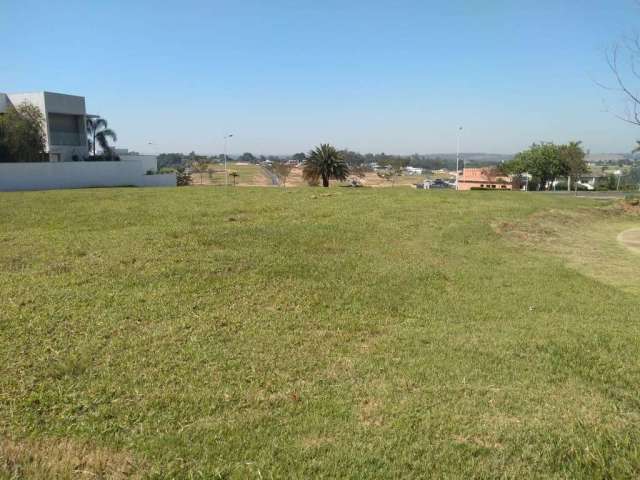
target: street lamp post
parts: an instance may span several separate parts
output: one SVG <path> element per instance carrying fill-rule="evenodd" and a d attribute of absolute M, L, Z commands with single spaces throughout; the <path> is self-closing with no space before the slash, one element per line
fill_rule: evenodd
<path fill-rule="evenodd" d="M 456 190 L 459 190 L 459 169 L 460 153 L 460 149 L 461 133 L 463 129 L 462 125 L 458 129 L 457 136 L 457 140 L 456 161 Z"/>
<path fill-rule="evenodd" d="M 224 136 L 224 159 L 225 179 L 225 186 L 228 186 L 228 179 L 227 160 L 227 145 L 228 139 L 233 137 L 233 134 L 229 134 Z"/>

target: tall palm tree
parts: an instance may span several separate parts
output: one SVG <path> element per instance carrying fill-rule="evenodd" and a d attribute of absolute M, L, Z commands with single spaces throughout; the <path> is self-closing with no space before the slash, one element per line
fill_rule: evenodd
<path fill-rule="evenodd" d="M 321 177 L 323 187 L 329 187 L 329 182 L 331 178 L 341 181 L 346 180 L 349 174 L 349 168 L 342 154 L 336 148 L 329 144 L 322 144 L 314 149 L 308 154 L 303 166 L 303 178 L 310 183 L 317 183 Z"/>
<path fill-rule="evenodd" d="M 115 142 L 117 141 L 117 135 L 112 129 L 108 128 L 108 124 L 105 119 L 97 117 L 98 118 L 87 118 L 87 132 L 90 152 L 91 150 L 94 157 L 96 154 L 96 146 L 99 145 L 103 151 L 105 156 L 111 156 L 112 150 L 108 143 L 108 138 Z"/>

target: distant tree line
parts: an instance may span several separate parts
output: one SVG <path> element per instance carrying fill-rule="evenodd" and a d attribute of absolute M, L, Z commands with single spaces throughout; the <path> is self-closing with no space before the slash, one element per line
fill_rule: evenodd
<path fill-rule="evenodd" d="M 383 153 L 361 153 L 349 150 L 337 150 L 350 168 L 357 167 L 366 167 L 375 164 L 382 167 L 402 165 L 404 167 L 409 166 L 431 170 L 438 170 L 442 169 L 455 170 L 456 166 L 456 160 L 454 156 L 449 158 L 438 155 L 423 155 L 419 154 L 407 155 L 395 155 Z M 196 162 L 205 162 L 214 163 L 223 162 L 225 157 L 221 154 L 215 155 L 200 155 L 193 152 L 188 154 L 180 153 L 163 153 L 157 156 L 159 168 L 167 167 L 172 168 L 187 167 Z M 303 152 L 296 153 L 292 155 L 255 155 L 249 151 L 237 156 L 227 156 L 231 160 L 251 164 L 293 162 L 302 163 L 307 159 L 308 155 Z M 466 160 L 467 165 L 497 165 L 500 160 L 486 160 L 480 161 Z M 460 168 L 465 164 L 465 159 L 461 157 Z"/>

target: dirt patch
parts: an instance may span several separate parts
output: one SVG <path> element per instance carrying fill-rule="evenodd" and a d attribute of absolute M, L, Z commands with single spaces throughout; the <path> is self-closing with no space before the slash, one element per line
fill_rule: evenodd
<path fill-rule="evenodd" d="M 622 232 L 618 237 L 618 241 L 634 252 L 640 253 L 640 228 L 638 229 L 632 229 Z"/>
<path fill-rule="evenodd" d="M 4 438 L 0 440 L 0 476 L 5 475 L 9 478 L 50 479 L 80 479 L 84 478 L 115 479 L 136 479 L 142 477 L 140 466 L 130 453 L 97 448 L 86 443 L 65 439 L 16 440 Z"/>

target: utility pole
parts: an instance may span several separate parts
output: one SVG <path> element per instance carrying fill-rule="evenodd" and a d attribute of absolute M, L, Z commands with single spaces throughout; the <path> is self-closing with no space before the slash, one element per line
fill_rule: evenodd
<path fill-rule="evenodd" d="M 459 190 L 459 173 L 460 167 L 459 169 L 460 155 L 460 149 L 461 133 L 463 129 L 462 125 L 458 128 L 457 137 L 456 162 L 456 190 Z"/>

